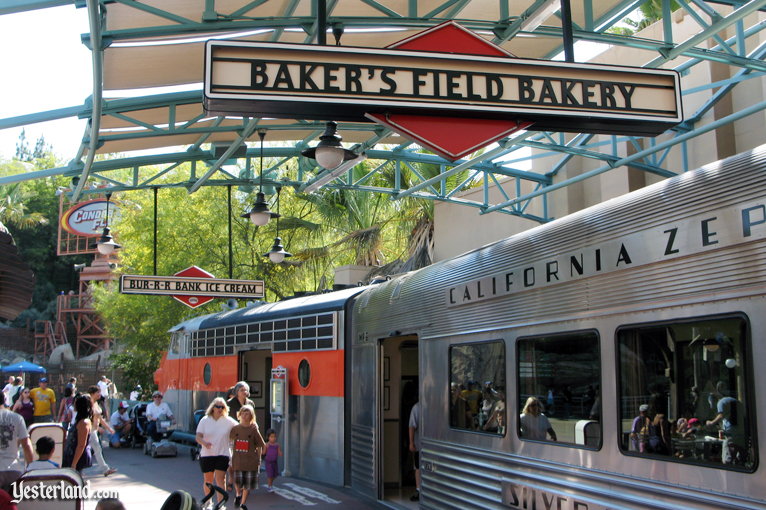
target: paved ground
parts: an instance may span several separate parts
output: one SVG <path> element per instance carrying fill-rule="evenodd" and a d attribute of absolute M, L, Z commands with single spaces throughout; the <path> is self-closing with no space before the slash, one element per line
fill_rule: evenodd
<path fill-rule="evenodd" d="M 202 477 L 198 462 L 192 461 L 186 449 L 180 449 L 178 457 L 152 458 L 144 455 L 140 449 L 123 449 L 117 450 L 105 448 L 105 455 L 111 466 L 119 470 L 109 477 L 84 472 L 86 482 L 90 482 L 91 491 L 115 491 L 128 510 L 159 510 L 170 493 L 175 490 L 185 490 L 199 501 L 202 494 Z M 275 482 L 276 492 L 270 493 L 265 490 L 265 473 L 261 473 L 263 486 L 248 497 L 247 505 L 249 509 L 292 509 L 309 507 L 313 510 L 327 509 L 344 510 L 362 510 L 387 508 L 375 502 L 371 502 L 354 496 L 347 490 L 324 486 L 314 483 L 287 477 L 278 478 Z M 92 499 L 85 502 L 85 510 L 94 510 L 98 500 Z M 234 510 L 233 492 L 225 508 Z"/>

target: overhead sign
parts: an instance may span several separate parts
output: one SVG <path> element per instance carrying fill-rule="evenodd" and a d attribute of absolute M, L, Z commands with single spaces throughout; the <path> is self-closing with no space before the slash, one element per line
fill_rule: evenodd
<path fill-rule="evenodd" d="M 83 236 L 100 236 L 107 225 L 107 203 L 109 204 L 108 211 L 108 217 L 111 222 L 119 215 L 119 207 L 113 202 L 109 202 L 105 199 L 96 199 L 78 203 L 69 208 L 61 217 L 60 222 L 62 228 L 71 234 Z"/>
<path fill-rule="evenodd" d="M 264 282 L 259 280 L 215 279 L 212 275 L 208 277 L 200 275 L 194 276 L 189 276 L 188 271 L 194 268 L 190 268 L 172 276 L 122 275 L 120 279 L 120 292 L 124 294 L 163 295 L 168 295 L 173 297 L 193 308 L 205 303 L 215 298 L 259 299 L 264 297 Z M 194 266 L 197 270 L 204 271 Z"/>
<path fill-rule="evenodd" d="M 528 60 L 504 56 L 482 56 L 401 49 L 379 49 L 257 42 L 207 41 L 206 46 L 204 105 L 208 113 L 362 121 L 370 120 L 364 115 L 394 113 L 518 120 L 535 123 L 530 129 L 618 134 L 655 135 L 682 121 L 679 75 L 675 71 L 589 64 Z"/>

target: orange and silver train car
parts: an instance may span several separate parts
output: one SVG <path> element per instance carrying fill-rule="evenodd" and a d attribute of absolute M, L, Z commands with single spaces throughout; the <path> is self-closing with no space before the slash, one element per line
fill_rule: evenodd
<path fill-rule="evenodd" d="M 346 339 L 348 309 L 352 297 L 362 291 L 363 286 L 299 297 L 268 304 L 259 303 L 247 307 L 190 319 L 172 328 L 170 346 L 154 378 L 177 417 L 179 429 L 194 432 L 194 411 L 206 408 L 215 396 L 222 396 L 239 380 L 248 382 L 259 425 L 263 431 L 270 427 L 276 429 L 285 452 L 284 467 L 287 473 L 340 486 L 344 484 L 346 436 L 343 419 L 347 414 Z M 272 368 L 284 368 L 289 391 L 279 403 L 280 415 L 272 416 L 274 400 L 270 384 Z"/>
<path fill-rule="evenodd" d="M 766 508 L 763 462 L 766 445 L 759 431 L 766 414 L 766 316 L 766 146 L 653 185 L 377 285 L 218 314 L 179 325 L 162 371 L 163 384 L 188 400 L 186 415 L 241 378 L 250 381 L 260 405 L 264 405 L 267 370 L 279 364 L 288 368 L 287 430 L 282 433 L 287 473 L 339 485 L 390 505 L 405 504 L 413 487 L 406 436 L 410 407 L 419 397 L 422 482 L 419 505 L 424 508 L 561 510 Z"/>

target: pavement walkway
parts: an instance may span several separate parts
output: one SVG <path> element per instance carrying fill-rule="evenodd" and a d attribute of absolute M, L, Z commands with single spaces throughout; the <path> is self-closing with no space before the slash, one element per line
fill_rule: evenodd
<path fill-rule="evenodd" d="M 108 477 L 87 470 L 83 473 L 86 483 L 90 482 L 90 491 L 107 491 L 115 493 L 128 510 L 159 510 L 166 499 L 174 490 L 185 490 L 199 501 L 202 495 L 202 475 L 197 461 L 192 461 L 186 448 L 181 447 L 177 457 L 152 458 L 143 454 L 142 449 L 103 449 L 107 462 L 119 471 Z M 331 509 L 336 510 L 365 510 L 389 508 L 376 502 L 362 499 L 343 488 L 331 487 L 289 477 L 279 477 L 274 481 L 275 492 L 266 492 L 265 473 L 261 473 L 261 487 L 248 496 L 247 505 L 249 509 L 288 509 L 309 508 L 313 510 Z M 85 502 L 84 510 L 94 510 L 98 500 L 90 499 Z M 224 509 L 234 509 L 233 491 Z"/>

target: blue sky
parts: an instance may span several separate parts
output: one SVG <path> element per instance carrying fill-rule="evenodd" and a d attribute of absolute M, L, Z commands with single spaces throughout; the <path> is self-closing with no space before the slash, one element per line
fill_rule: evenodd
<path fill-rule="evenodd" d="M 80 34 L 88 31 L 87 11 L 70 6 L 65 6 L 16 14 L 0 16 L 0 68 L 3 76 L 0 80 L 0 119 L 54 109 L 79 105 L 92 93 L 91 54 L 80 41 Z M 85 127 L 85 121 L 75 119 L 33 124 L 26 127 L 27 138 L 33 143 L 42 134 L 58 155 L 67 160 L 75 155 Z M 0 129 L 0 158 L 10 158 L 14 155 L 16 143 L 21 132 L 20 128 Z"/>

